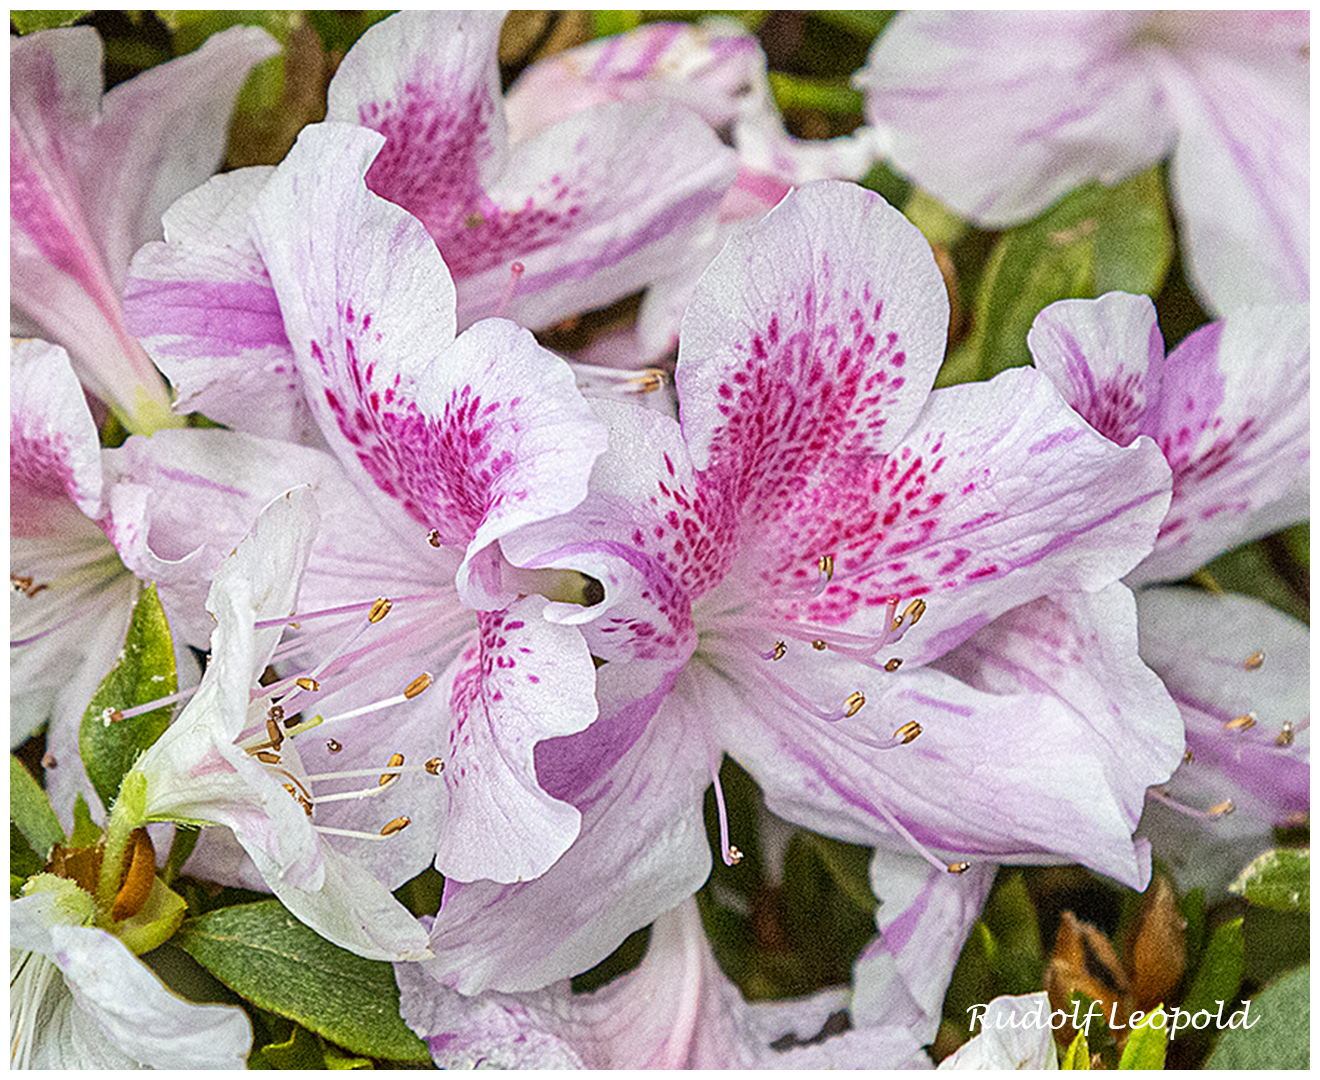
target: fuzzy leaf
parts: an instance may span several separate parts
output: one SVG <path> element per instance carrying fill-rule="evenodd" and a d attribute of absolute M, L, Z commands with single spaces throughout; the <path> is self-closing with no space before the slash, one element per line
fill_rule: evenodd
<path fill-rule="evenodd" d="M 1309 849 L 1279 848 L 1264 853 L 1252 861 L 1229 887 L 1229 891 L 1243 896 L 1251 903 L 1278 911 L 1309 913 Z"/>
<path fill-rule="evenodd" d="M 166 706 L 130 719 L 111 722 L 111 714 L 176 693 L 177 677 L 173 644 L 169 625 L 153 584 L 141 590 L 119 659 L 101 683 L 83 717 L 79 738 L 80 751 L 87 773 L 104 806 L 110 807 L 117 796 L 122 779 L 142 752 L 152 745 L 168 727 L 173 707 Z"/>
<path fill-rule="evenodd" d="M 47 860 L 54 845 L 65 840 L 63 829 L 49 802 L 45 792 L 22 764 L 11 753 L 11 777 L 10 782 L 11 820 L 30 846 L 33 852 L 43 860 Z"/>
<path fill-rule="evenodd" d="M 1063 1056 L 1059 1066 L 1061 1070 L 1090 1070 L 1090 1053 L 1084 1031 L 1079 1031 L 1067 1051 Z"/>
<path fill-rule="evenodd" d="M 1194 1015 L 1202 1010 L 1214 1013 L 1218 1001 L 1231 1002 L 1241 983 L 1245 960 L 1244 920 L 1239 918 L 1223 924 L 1215 930 L 1205 950 L 1202 961 L 1182 1006 L 1183 1010 Z"/>
<path fill-rule="evenodd" d="M 1241 1008 L 1227 1018 L 1228 1029 L 1223 1032 L 1215 1050 L 1205 1064 L 1206 1069 L 1250 1070 L 1257 1069 L 1307 1069 L 1310 1057 L 1309 988 L 1309 967 L 1304 967 L 1285 976 L 1253 998 L 1246 1015 Z"/>
<path fill-rule="evenodd" d="M 1133 1028 L 1125 1046 L 1118 1067 L 1122 1070 L 1162 1070 L 1168 1045 L 1168 1015 L 1161 1006 L 1149 1013 L 1140 1025 Z M 1157 1017 L 1161 1018 L 1158 1024 L 1154 1022 Z"/>
<path fill-rule="evenodd" d="M 89 10 L 54 10 L 35 9 L 31 10 L 10 10 L 10 20 L 21 35 L 36 31 L 67 26 L 83 15 L 88 14 Z"/>
<path fill-rule="evenodd" d="M 263 1008 L 290 1019 L 355 1053 L 393 1060 L 428 1060 L 427 1046 L 404 1024 L 399 1012 L 399 994 L 391 964 L 365 959 L 329 943 L 295 919 L 278 901 L 272 900 L 220 909 L 184 923 L 175 940 L 226 985 Z"/>

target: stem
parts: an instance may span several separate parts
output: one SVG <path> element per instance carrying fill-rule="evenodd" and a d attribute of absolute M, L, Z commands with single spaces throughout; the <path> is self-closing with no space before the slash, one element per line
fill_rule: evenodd
<path fill-rule="evenodd" d="M 133 831 L 143 823 L 147 785 L 146 776 L 131 770 L 125 777 L 110 814 L 105 833 L 105 844 L 95 897 L 101 917 L 109 920 L 123 875 L 125 857 Z"/>

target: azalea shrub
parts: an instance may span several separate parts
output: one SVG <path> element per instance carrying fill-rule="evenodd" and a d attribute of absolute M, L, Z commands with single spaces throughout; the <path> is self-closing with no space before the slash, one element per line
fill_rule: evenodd
<path fill-rule="evenodd" d="M 1306 12 L 959 12 L 15 11 L 11 13 L 11 1065 L 18 1068 L 1020 1068 L 1303 1067 L 1309 1059 L 1309 22 Z"/>

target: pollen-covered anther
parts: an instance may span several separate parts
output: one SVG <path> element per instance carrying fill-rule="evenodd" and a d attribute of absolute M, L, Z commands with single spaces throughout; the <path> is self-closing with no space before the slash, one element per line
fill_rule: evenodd
<path fill-rule="evenodd" d="M 913 741 L 921 734 L 923 730 L 920 724 L 915 721 L 910 720 L 899 727 L 894 733 L 894 738 L 900 742 L 900 745 L 905 745 Z"/>
<path fill-rule="evenodd" d="M 382 787 L 393 782 L 398 780 L 400 773 L 385 773 L 380 776 L 378 785 Z M 396 752 L 389 758 L 388 767 L 395 768 L 403 765 L 405 761 L 404 755 Z"/>
<path fill-rule="evenodd" d="M 1250 671 L 1259 670 L 1263 665 L 1265 658 L 1265 651 L 1262 649 L 1254 652 L 1248 657 L 1244 663 L 1245 670 Z"/>
<path fill-rule="evenodd" d="M 967 872 L 970 868 L 970 863 L 964 861 L 951 863 L 947 865 L 947 872 L 954 875 L 959 875 Z"/>
<path fill-rule="evenodd" d="M 438 529 L 432 528 L 427 536 L 427 540 L 430 545 L 435 548 L 440 548 L 442 545 L 441 535 Z"/>
<path fill-rule="evenodd" d="M 827 582 L 831 581 L 834 575 L 835 569 L 835 556 L 828 554 L 820 557 L 817 564 L 820 572 L 824 577 Z"/>
<path fill-rule="evenodd" d="M 1288 747 L 1293 745 L 1295 737 L 1295 729 L 1292 721 L 1284 721 L 1280 732 L 1275 740 L 1275 745 L 1281 747 Z"/>
<path fill-rule="evenodd" d="M 378 623 L 391 611 L 393 604 L 389 599 L 383 597 L 377 599 L 372 605 L 368 614 L 368 622 L 372 624 Z"/>
<path fill-rule="evenodd" d="M 341 743 L 332 738 L 326 741 L 326 747 L 328 751 L 333 754 L 336 754 L 342 751 L 343 747 Z"/>
<path fill-rule="evenodd" d="M 109 708 L 103 711 L 102 716 L 103 725 L 107 727 L 113 723 L 118 723 L 124 721 L 124 715 L 122 711 L 118 709 Z"/>
<path fill-rule="evenodd" d="M 252 755 L 259 761 L 265 764 L 277 765 L 281 763 L 281 756 L 277 753 L 267 750 L 257 750 Z"/>
<path fill-rule="evenodd" d="M 903 615 L 900 621 L 904 621 L 913 626 L 918 622 L 924 614 L 927 608 L 927 603 L 923 600 L 918 598 L 912 601 L 904 611 Z"/>
<path fill-rule="evenodd" d="M 884 670 L 891 673 L 896 672 L 903 662 L 901 658 L 892 658 L 884 664 Z"/>
<path fill-rule="evenodd" d="M 758 653 L 762 658 L 767 660 L 776 661 L 780 660 L 786 655 L 787 651 L 786 643 L 782 640 L 776 642 L 770 651 Z"/>
<path fill-rule="evenodd" d="M 812 648 L 818 651 L 825 651 L 828 647 L 828 643 L 822 639 L 816 639 L 811 642 Z"/>
<path fill-rule="evenodd" d="M 730 845 L 727 851 L 727 865 L 737 865 L 743 860 L 744 855 L 737 846 Z"/>
<path fill-rule="evenodd" d="M 443 771 L 445 767 L 443 760 L 438 756 L 427 761 L 424 766 L 425 771 L 432 775 L 437 775 Z"/>
<path fill-rule="evenodd" d="M 1230 799 L 1229 799 L 1212 806 L 1207 810 L 1207 817 L 1213 820 L 1222 817 L 1230 815 L 1236 811 L 1236 804 Z"/>
<path fill-rule="evenodd" d="M 305 677 L 295 678 L 295 685 L 302 690 L 309 692 L 319 692 L 320 688 L 320 684 L 316 679 Z"/>
<path fill-rule="evenodd" d="M 850 718 L 855 715 L 862 708 L 866 701 L 864 694 L 860 691 L 855 691 L 845 700 L 845 717 Z"/>
<path fill-rule="evenodd" d="M 1190 765 L 1194 763 L 1195 757 L 1191 748 L 1186 748 L 1182 758 L 1182 763 L 1185 765 Z"/>
<path fill-rule="evenodd" d="M 1224 731 L 1234 731 L 1245 732 L 1250 730 L 1256 726 L 1258 719 L 1253 712 L 1249 712 L 1224 723 Z"/>
<path fill-rule="evenodd" d="M 397 834 L 401 832 L 411 824 L 411 819 L 406 816 L 401 816 L 393 819 L 380 829 L 380 835 L 383 837 L 389 837 Z"/>
<path fill-rule="evenodd" d="M 268 720 L 278 724 L 284 721 L 285 711 L 282 705 L 276 704 L 272 704 L 268 711 Z"/>
<path fill-rule="evenodd" d="M 432 685 L 433 681 L 432 675 L 427 672 L 423 672 L 408 684 L 404 691 L 404 697 L 409 700 L 414 699 Z"/>

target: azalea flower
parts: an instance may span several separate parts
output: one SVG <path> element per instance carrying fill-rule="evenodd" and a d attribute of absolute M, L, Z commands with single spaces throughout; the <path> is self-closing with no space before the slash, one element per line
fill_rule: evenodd
<path fill-rule="evenodd" d="M 695 114 L 664 102 L 608 104 L 582 112 L 532 139 L 509 145 L 495 48 L 503 15 L 494 12 L 408 11 L 392 16 L 369 29 L 344 59 L 330 85 L 328 118 L 379 131 L 386 140 L 366 179 L 370 190 L 406 209 L 423 223 L 441 252 L 457 287 L 459 327 L 496 313 L 537 328 L 623 297 L 662 275 L 709 226 L 736 170 L 736 159 Z M 148 246 L 137 258 L 125 298 L 129 324 L 178 389 L 180 404 L 240 429 L 295 440 L 310 432 L 290 348 L 268 274 L 247 233 L 248 210 L 271 172 L 251 168 L 218 178 L 172 207 L 165 219 L 167 243 Z"/>
<path fill-rule="evenodd" d="M 757 38 L 732 19 L 712 18 L 700 24 L 652 23 L 615 37 L 601 39 L 552 55 L 530 66 L 511 87 L 506 102 L 511 139 L 517 142 L 542 132 L 579 111 L 607 102 L 669 100 L 694 110 L 738 152 L 738 174 L 719 206 L 718 225 L 703 243 L 691 245 L 686 259 L 648 289 L 631 347 L 631 366 L 638 366 L 670 350 L 677 342 L 681 319 L 700 274 L 738 226 L 764 216 L 793 187 L 817 179 L 856 179 L 864 176 L 885 147 L 878 131 L 868 128 L 829 140 L 795 139 L 787 133 L 773 99 L 764 56 Z"/>
<path fill-rule="evenodd" d="M 950 207 L 984 227 L 1001 228 L 1034 216 L 1065 193 L 1089 181 L 1116 182 L 1171 155 L 1171 179 L 1189 277 L 1207 304 L 1223 314 L 1245 305 L 1309 300 L 1309 21 L 1306 12 L 1222 11 L 1054 11 L 1046 12 L 909 12 L 898 15 L 878 40 L 856 82 L 866 91 L 869 122 L 889 129 L 895 166 Z"/>
<path fill-rule="evenodd" d="M 621 403 L 596 402 L 612 438 L 581 507 L 502 543 L 511 563 L 577 567 L 603 583 L 603 603 L 558 613 L 579 623 L 595 657 L 600 718 L 581 735 L 537 747 L 537 775 L 545 791 L 583 809 L 582 835 L 546 876 L 519 888 L 448 883 L 431 944 L 461 992 L 532 989 L 600 960 L 626 934 L 701 884 L 709 867 L 699 803 L 726 750 L 754 774 L 773 812 L 816 831 L 867 844 L 900 844 L 942 872 L 963 870 L 966 858 L 1092 858 L 1119 877 L 1138 879 L 1130 836 L 1144 787 L 1171 772 L 1159 740 L 1134 775 L 1111 780 L 1103 761 L 1090 765 L 1098 788 L 1084 790 L 1042 765 L 1040 746 L 1056 744 L 1056 699 L 1041 693 L 1029 713 L 925 664 L 954 648 L 1006 610 L 1043 595 L 1101 590 L 1143 558 L 1165 511 L 1170 477 L 1155 445 L 1143 440 L 1120 455 L 1071 413 L 1043 377 L 1023 368 L 983 383 L 929 392 L 943 349 L 947 312 L 943 282 L 921 235 L 881 199 L 854 187 L 826 182 L 801 189 L 726 249 L 707 272 L 685 320 L 677 376 L 683 424 Z M 736 862 L 736 844 L 724 837 L 723 858 Z M 1002 764 L 1013 779 L 986 786 Z M 1106 841 L 1091 835 L 1100 813 Z"/>
<path fill-rule="evenodd" d="M 1308 517 L 1309 507 L 1309 305 L 1242 309 L 1191 334 L 1166 357 L 1153 303 L 1146 297 L 1113 292 L 1096 300 L 1062 300 L 1042 310 L 1027 337 L 1037 367 L 1053 380 L 1065 399 L 1102 434 L 1125 446 L 1140 434 L 1156 439 L 1174 471 L 1173 501 L 1153 552 L 1128 579 L 1137 582 L 1183 577 L 1223 551 Z"/>
<path fill-rule="evenodd" d="M 82 909 L 46 891 L 22 897 L 10 903 L 11 993 L 11 1067 L 17 1069 L 187 1069 L 244 1068 L 253 1034 L 246 1014 L 236 1006 L 191 1003 L 177 996 L 115 936 L 90 924 L 92 898 L 88 893 Z"/>
<path fill-rule="evenodd" d="M 1201 886 L 1211 895 L 1220 894 L 1239 869 L 1273 843 L 1273 828 L 1303 824 L 1309 812 L 1309 630 L 1297 621 L 1253 598 L 1230 594 L 1214 595 L 1183 588 L 1152 588 L 1138 594 L 1142 659 L 1161 676 L 1181 711 L 1187 734 L 1187 756 L 1170 783 L 1153 789 L 1140 828 L 1184 891 Z"/>
<path fill-rule="evenodd" d="M 302 741 L 301 760 L 313 776 L 367 769 L 377 776 L 394 753 L 416 766 L 437 759 L 439 778 L 405 770 L 398 784 L 367 801 L 352 795 L 361 783 L 329 782 L 311 799 L 319 828 L 336 830 L 336 847 L 395 888 L 431 863 L 453 879 L 526 880 L 549 867 L 578 834 L 579 810 L 543 792 L 534 778 L 533 747 L 545 738 L 578 732 L 596 718 L 593 665 L 579 629 L 543 619 L 541 591 L 560 595 L 565 578 L 580 592 L 580 574 L 526 574 L 503 559 L 500 546 L 525 525 L 570 509 L 583 499 L 594 459 L 603 451 L 607 434 L 576 390 L 568 367 L 507 320 L 485 320 L 455 338 L 454 285 L 434 244 L 417 219 L 368 191 L 363 178 L 382 143 L 379 135 L 355 126 L 328 124 L 309 128 L 257 200 L 252 228 L 295 350 L 306 411 L 335 455 L 233 432 L 179 432 L 169 439 L 130 440 L 135 483 L 179 494 L 190 514 L 230 516 L 275 485 L 312 482 L 325 492 L 326 523 L 313 543 L 298 609 L 286 608 L 277 622 L 295 624 L 276 658 L 280 671 L 313 687 L 299 692 L 337 726 L 331 738 Z M 188 445 L 186 462 L 215 457 L 230 463 L 223 480 L 182 492 L 178 454 Z M 378 828 L 382 806 L 413 824 L 387 847 L 362 837 Z M 393 600 L 387 624 L 365 621 L 379 597 Z M 418 701 L 404 692 L 424 675 L 437 685 Z M 382 755 L 378 709 L 389 704 L 389 740 Z"/>
<path fill-rule="evenodd" d="M 1028 995 L 997 997 L 978 1010 L 973 1037 L 940 1063 L 940 1070 L 1055 1070 L 1059 1069 L 1058 1054 L 1050 1024 L 1051 1007 L 1047 993 L 1042 992 Z"/>
<path fill-rule="evenodd" d="M 171 422 L 169 391 L 140 345 L 126 330 L 120 301 L 131 256 L 142 243 L 160 237 L 160 214 L 170 203 L 208 178 L 223 158 L 229 114 L 238 91 L 252 66 L 279 50 L 265 30 L 239 26 L 213 36 L 196 52 L 161 65 L 101 95 L 102 45 L 94 28 L 73 26 L 11 39 L 11 310 L 17 332 L 45 337 L 68 348 L 80 380 L 113 409 L 129 430 L 149 432 Z"/>
<path fill-rule="evenodd" d="M 846 1015 L 850 994 L 845 990 L 826 991 L 801 1000 L 749 1003 L 718 968 L 702 929 L 695 901 L 690 899 L 656 919 L 642 966 L 589 994 L 574 994 L 567 979 L 534 993 L 463 996 L 429 975 L 430 963 L 396 965 L 403 1019 L 425 1040 L 440 1068 L 486 1067 L 607 1069 L 824 1068 L 929 1067 L 920 1043 L 895 1017 L 882 1027 L 839 1032 L 834 1025 Z"/>

